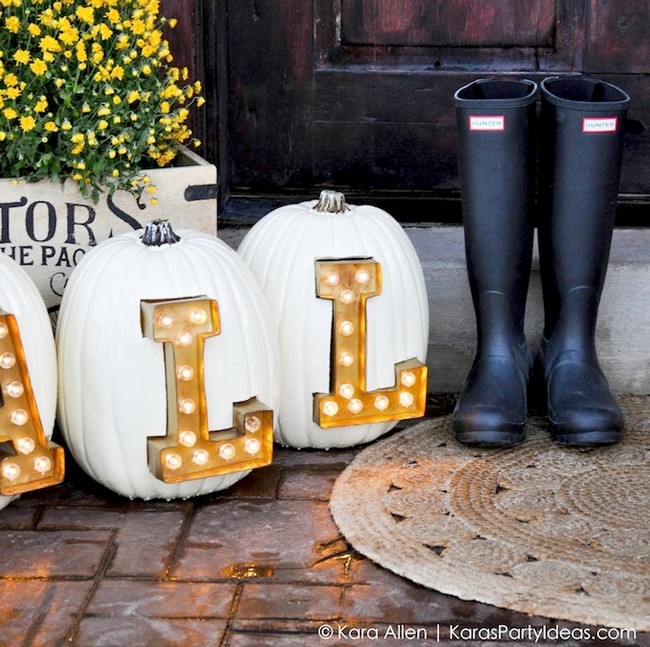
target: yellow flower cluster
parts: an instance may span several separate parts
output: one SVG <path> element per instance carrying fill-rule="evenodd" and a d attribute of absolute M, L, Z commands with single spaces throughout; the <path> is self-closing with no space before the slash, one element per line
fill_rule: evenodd
<path fill-rule="evenodd" d="M 79 183 L 84 193 L 97 199 L 100 191 L 125 189 L 137 194 L 155 193 L 155 188 L 138 177 L 138 173 L 152 162 L 161 166 L 169 164 L 176 155 L 176 145 L 192 138 L 187 123 L 191 106 L 203 104 L 200 82 L 189 83 L 187 70 L 175 68 L 169 46 L 161 31 L 163 26 L 173 27 L 176 22 L 160 15 L 158 0 L 0 0 L 0 139 L 3 149 L 3 175 L 34 181 L 45 178 L 73 179 Z"/>

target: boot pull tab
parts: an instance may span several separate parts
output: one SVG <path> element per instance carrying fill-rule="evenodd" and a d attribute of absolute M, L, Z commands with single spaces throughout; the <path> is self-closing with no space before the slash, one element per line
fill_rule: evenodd
<path fill-rule="evenodd" d="M 625 124 L 625 133 L 628 134 L 637 136 L 642 134 L 648 129 L 642 120 L 631 118 L 627 118 Z"/>

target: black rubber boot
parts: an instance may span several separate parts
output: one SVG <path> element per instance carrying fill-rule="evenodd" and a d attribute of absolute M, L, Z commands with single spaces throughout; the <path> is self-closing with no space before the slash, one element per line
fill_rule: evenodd
<path fill-rule="evenodd" d="M 606 274 L 613 229 L 621 163 L 625 120 L 629 97 L 617 87 L 601 81 L 577 77 L 559 78 L 546 78 L 542 83 L 540 186 L 541 220 L 539 224 L 540 265 L 544 298 L 545 326 L 538 359 L 544 376 L 550 429 L 553 439 L 562 444 L 584 446 L 614 443 L 622 439 L 624 420 L 598 362 L 594 339 L 599 302 Z"/>
<path fill-rule="evenodd" d="M 527 415 L 527 388 L 531 366 L 531 356 L 524 332 L 524 317 L 533 243 L 532 209 L 534 166 L 534 137 L 536 110 L 537 85 L 531 81 L 501 81 L 482 79 L 461 88 L 454 94 L 459 130 L 459 159 L 467 267 L 477 326 L 477 351 L 465 387 L 452 416 L 456 438 L 463 443 L 483 446 L 506 447 L 522 442 L 525 436 L 524 427 Z"/>

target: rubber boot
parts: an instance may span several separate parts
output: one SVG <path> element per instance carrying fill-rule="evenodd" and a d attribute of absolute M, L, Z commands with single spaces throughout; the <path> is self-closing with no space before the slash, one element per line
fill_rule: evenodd
<path fill-rule="evenodd" d="M 523 329 L 533 243 L 532 209 L 534 168 L 534 137 L 536 110 L 537 85 L 531 81 L 502 81 L 482 79 L 460 88 L 454 95 L 459 130 L 459 160 L 467 268 L 477 327 L 477 344 L 476 355 L 463 391 L 452 416 L 456 437 L 460 442 L 479 446 L 506 447 L 522 442 L 525 436 L 524 427 L 527 415 L 527 388 L 532 360 Z"/>
<path fill-rule="evenodd" d="M 617 87 L 601 81 L 577 77 L 562 78 L 554 77 L 542 81 L 542 107 L 540 117 L 540 173 L 542 178 L 540 191 L 541 217 L 539 228 L 540 265 L 544 300 L 545 324 L 538 359 L 545 380 L 548 416 L 552 438 L 562 444 L 584 446 L 614 443 L 622 438 L 624 424 L 623 415 L 612 394 L 598 361 L 595 344 L 595 332 L 599 303 L 608 264 L 619 181 L 628 95 Z"/>

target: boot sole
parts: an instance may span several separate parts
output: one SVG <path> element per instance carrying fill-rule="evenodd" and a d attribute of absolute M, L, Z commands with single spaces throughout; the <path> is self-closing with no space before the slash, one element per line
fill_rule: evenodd
<path fill-rule="evenodd" d="M 455 434 L 457 441 L 463 444 L 487 448 L 505 448 L 515 446 L 521 444 L 525 439 L 525 434 L 522 427 L 522 431 L 512 431 L 508 432 L 504 431 L 488 430 L 478 431 L 480 430 L 456 430 Z"/>
<path fill-rule="evenodd" d="M 568 432 L 556 428 L 551 425 L 550 430 L 553 441 L 562 445 L 576 447 L 589 447 L 615 444 L 621 441 L 623 437 L 623 432 L 617 429 L 609 430 L 574 431 Z"/>

